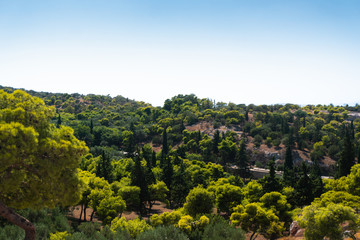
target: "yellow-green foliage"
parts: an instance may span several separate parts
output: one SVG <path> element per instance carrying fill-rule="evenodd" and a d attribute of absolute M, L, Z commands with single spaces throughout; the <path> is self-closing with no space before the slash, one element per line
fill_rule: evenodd
<path fill-rule="evenodd" d="M 279 222 L 279 218 L 274 214 L 272 210 L 268 210 L 262 207 L 260 203 L 250 203 L 245 206 L 240 205 L 234 208 L 234 212 L 230 218 L 231 222 L 235 225 L 241 225 L 241 228 L 246 231 L 250 231 L 262 234 L 268 236 L 275 236 L 284 231 L 283 223 Z"/>
<path fill-rule="evenodd" d="M 319 204 L 320 206 L 325 207 L 331 203 L 340 204 L 353 208 L 355 210 L 359 210 L 360 208 L 360 197 L 351 194 L 343 191 L 329 191 L 323 194 L 322 194 L 320 198 L 316 199 L 314 202 Z"/>
<path fill-rule="evenodd" d="M 199 221 L 196 222 L 197 229 L 198 228 L 202 230 L 210 223 L 210 222 L 209 218 L 205 216 L 201 216 L 199 220 Z"/>
<path fill-rule="evenodd" d="M 216 202 L 218 209 L 222 212 L 231 213 L 231 209 L 236 206 L 240 204 L 243 199 L 242 189 L 240 187 L 227 183 L 225 183 L 227 179 L 221 178 L 216 182 L 212 182 L 212 184 L 208 188 L 209 191 L 214 193 L 216 198 Z"/>
<path fill-rule="evenodd" d="M 186 203 L 184 204 L 184 208 L 185 212 L 193 216 L 195 216 L 198 214 L 211 213 L 211 212 L 213 208 L 214 200 L 214 194 L 201 187 L 197 187 L 193 189 L 192 189 L 186 198 Z"/>
<path fill-rule="evenodd" d="M 261 184 L 254 180 L 252 180 L 242 189 L 244 197 L 245 197 L 244 203 L 247 203 L 258 202 L 260 198 L 262 195 L 262 191 L 263 189 Z"/>
<path fill-rule="evenodd" d="M 309 206 L 305 207 L 301 215 L 298 219 L 301 227 L 306 228 L 305 235 L 305 239 L 312 240 L 323 239 L 325 236 L 332 240 L 338 240 L 342 239 L 343 228 L 342 228 L 341 224 L 348 223 L 347 229 L 355 232 L 358 228 L 359 218 L 352 208 L 340 204 L 336 204 L 330 203 L 328 206 L 324 207 L 316 203 L 314 203 Z"/>
<path fill-rule="evenodd" d="M 151 226 L 147 224 L 145 220 L 141 220 L 138 218 L 133 219 L 135 220 L 131 220 L 127 221 L 124 217 L 118 218 L 117 216 L 111 223 L 111 230 L 115 232 L 116 231 L 120 228 L 121 229 L 128 232 L 132 238 L 134 238 L 140 233 L 146 230 L 149 230 L 153 228 Z"/>
<path fill-rule="evenodd" d="M 80 184 L 77 174 L 77 170 L 82 155 L 88 151 L 85 143 L 76 139 L 71 128 L 62 126 L 57 128 L 49 122 L 55 113 L 54 108 L 46 106 L 42 100 L 32 96 L 22 91 L 15 91 L 12 95 L 0 90 L 0 97 L 0 200 L 11 207 L 22 208 L 33 207 L 31 208 L 49 207 L 53 207 L 57 204 L 69 205 L 75 203 L 80 199 L 79 188 Z"/>
<path fill-rule="evenodd" d="M 182 216 L 178 223 L 178 227 L 183 231 L 187 233 L 190 233 L 192 229 L 192 227 L 191 223 L 193 222 L 193 218 L 189 215 L 184 215 L 186 216 Z"/>
<path fill-rule="evenodd" d="M 65 232 L 61 232 L 51 233 L 50 236 L 50 240 L 65 240 L 67 236 L 68 237 L 72 235 L 68 233 L 67 232 L 66 230 Z"/>
<path fill-rule="evenodd" d="M 151 224 L 155 227 L 161 225 L 177 225 L 180 219 L 183 214 L 178 211 L 174 211 L 170 213 L 169 212 L 165 212 L 159 215 L 157 214 L 152 215 L 150 218 Z"/>

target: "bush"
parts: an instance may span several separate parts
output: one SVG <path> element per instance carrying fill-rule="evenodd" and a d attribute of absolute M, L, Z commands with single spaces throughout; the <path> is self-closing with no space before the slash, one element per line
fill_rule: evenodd
<path fill-rule="evenodd" d="M 219 216 L 215 216 L 210 223 L 210 224 L 205 227 L 202 237 L 203 240 L 224 240 L 231 239 L 244 240 L 245 238 L 244 232 L 241 229 L 230 226 L 229 223 Z"/>
<path fill-rule="evenodd" d="M 187 235 L 177 228 L 171 225 L 169 226 L 160 226 L 152 230 L 145 231 L 138 235 L 137 240 L 156 240 L 165 239 L 182 240 L 186 240 L 190 239 L 186 236 Z"/>
<path fill-rule="evenodd" d="M 0 239 L 3 240 L 9 240 L 20 239 L 24 239 L 25 235 L 25 234 L 24 230 L 16 226 L 12 225 L 8 225 L 4 227 L 1 227 L 0 230 Z"/>

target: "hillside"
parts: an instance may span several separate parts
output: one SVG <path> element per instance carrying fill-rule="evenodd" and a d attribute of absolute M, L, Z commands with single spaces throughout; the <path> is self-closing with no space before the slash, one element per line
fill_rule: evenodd
<path fill-rule="evenodd" d="M 285 146 L 290 137 L 294 143 L 293 154 L 295 165 L 301 165 L 302 160 L 310 164 L 313 159 L 319 160 L 324 175 L 333 174 L 334 166 L 339 158 L 344 132 L 344 123 L 351 122 L 352 134 L 357 141 L 355 149 L 358 149 L 360 134 L 359 107 L 323 105 L 301 107 L 295 104 L 260 106 L 229 103 L 215 103 L 207 99 L 199 99 L 194 95 L 179 95 L 170 99 L 166 100 L 163 107 L 153 107 L 149 104 L 139 101 L 130 100 L 121 96 L 114 97 L 89 94 L 90 95 L 50 93 L 31 91 L 26 91 L 32 95 L 42 98 L 46 104 L 55 107 L 60 117 L 62 124 L 70 126 L 75 129 L 75 135 L 80 139 L 86 141 L 87 145 L 93 148 L 92 152 L 97 156 L 96 149 L 100 147 L 110 148 L 113 152 L 130 151 L 124 146 L 123 131 L 131 131 L 134 135 L 133 148 L 140 147 L 145 144 L 151 144 L 157 152 L 161 149 L 161 135 L 165 127 L 168 131 L 169 145 L 189 147 L 183 132 L 184 128 L 189 132 L 200 131 L 202 138 L 206 135 L 212 138 L 217 130 L 223 135 L 235 134 L 234 142 L 238 144 L 241 137 L 245 139 L 252 166 L 267 167 L 267 162 L 274 157 L 279 170 L 284 160 Z M 15 89 L 0 86 L 0 89 L 10 92 Z M 197 149 L 191 153 L 200 153 L 199 149 Z M 219 162 L 219 159 L 213 159 L 209 161 Z M 229 159 L 229 164 L 235 161 Z M 54 122 L 59 120 L 54 118 Z"/>
<path fill-rule="evenodd" d="M 344 212 L 345 219 L 334 217 L 334 226 L 342 227 L 346 221 L 355 221 L 354 209 L 359 209 L 358 185 L 359 165 L 355 165 L 359 157 L 360 131 L 359 106 L 300 106 L 293 104 L 261 106 L 216 102 L 198 98 L 194 95 L 179 95 L 166 100 L 163 107 L 154 107 L 149 104 L 119 96 L 115 97 L 95 95 L 65 94 L 28 91 L 31 95 L 40 97 L 44 102 L 16 89 L 0 87 L 2 100 L 0 119 L 4 129 L 21 126 L 20 121 L 38 126 L 39 132 L 43 131 L 35 117 L 33 109 L 45 109 L 49 121 L 45 130 L 57 137 L 62 133 L 65 140 L 59 141 L 59 146 L 80 147 L 86 154 L 79 156 L 79 169 L 73 168 L 72 172 L 79 178 L 78 191 L 79 196 L 73 212 L 63 214 L 69 217 L 75 226 L 73 231 L 82 230 L 81 222 L 98 221 L 105 226 L 111 226 L 113 232 L 125 231 L 133 239 L 146 229 L 158 232 L 160 226 L 174 226 L 190 239 L 199 240 L 218 224 L 230 234 L 238 239 L 246 237 L 242 231 L 229 225 L 240 226 L 251 240 L 258 235 L 273 239 L 288 235 L 291 222 L 297 218 L 303 227 L 311 228 L 307 221 L 314 214 L 313 207 L 320 214 L 336 214 Z M 9 164 L 0 180 L 16 172 L 11 169 L 23 166 Z M 47 159 L 50 150 L 31 159 L 37 160 L 38 156 Z M 7 225 L 1 223 L 5 230 L 0 230 L 0 235 L 8 234 Z M 22 171 L 39 167 L 30 161 L 30 166 Z M 321 179 L 325 176 L 344 177 L 339 179 Z M 29 211 L 24 213 L 35 217 L 39 212 L 33 213 Z M 50 216 L 60 212 L 41 212 Z M 58 156 L 71 158 L 59 151 Z M 34 133 L 34 137 L 41 136 L 47 140 L 46 136 Z M 100 228 L 92 231 L 102 234 Z M 65 138 L 72 139 L 73 145 Z M 32 154 L 33 149 L 27 146 Z"/>

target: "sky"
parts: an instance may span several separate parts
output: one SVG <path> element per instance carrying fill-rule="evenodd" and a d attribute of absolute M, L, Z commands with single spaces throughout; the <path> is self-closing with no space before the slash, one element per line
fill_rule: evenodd
<path fill-rule="evenodd" d="M 165 100 L 179 94 L 194 94 L 201 98 L 209 98 L 216 101 L 251 104 L 275 104 L 279 103 L 352 105 L 360 102 L 360 0 L 166 0 L 21 0 L 0 0 L 0 85 L 30 90 L 65 93 L 98 94 L 115 96 L 119 95 L 161 107 Z"/>

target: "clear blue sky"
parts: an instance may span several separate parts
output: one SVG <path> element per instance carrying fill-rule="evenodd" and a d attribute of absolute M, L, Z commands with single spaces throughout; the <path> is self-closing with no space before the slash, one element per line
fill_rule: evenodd
<path fill-rule="evenodd" d="M 354 104 L 360 101 L 360 0 L 354 0 L 219 0 L 126 0 L 48 0 L 38 1 L 0 0 L 0 85 L 51 92 L 88 93 L 119 95 L 161 106 L 164 100 L 178 94 L 188 94 L 193 93 L 202 98 L 209 98 L 224 102 L 264 104 L 284 103 L 311 104 Z"/>

